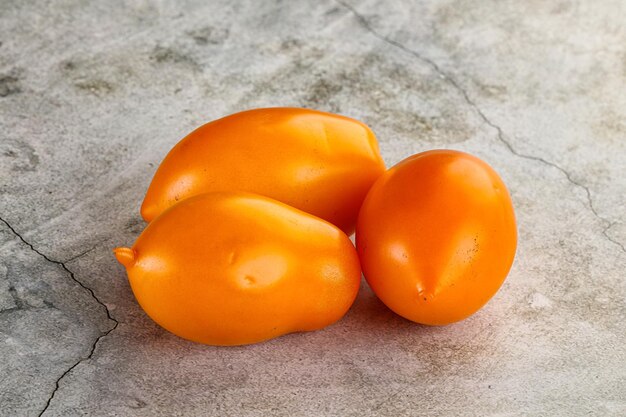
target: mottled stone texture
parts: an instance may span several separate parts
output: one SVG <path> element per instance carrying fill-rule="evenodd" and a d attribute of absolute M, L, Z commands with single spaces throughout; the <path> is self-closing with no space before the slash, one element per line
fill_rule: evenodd
<path fill-rule="evenodd" d="M 31 1 L 3 0 L 0 11 L 0 415 L 209 416 L 622 415 L 626 415 L 626 77 L 626 3 L 622 0 L 588 1 L 449 1 L 166 1 L 86 2 L 75 0 Z M 494 165 L 509 186 L 518 215 L 520 242 L 515 265 L 500 292 L 481 312 L 461 323 L 439 328 L 419 326 L 393 315 L 364 285 L 354 307 L 342 321 L 320 332 L 290 335 L 249 347 L 219 348 L 189 343 L 163 331 L 142 313 L 131 293 L 124 272 L 111 255 L 113 245 L 131 244 L 144 226 L 137 211 L 152 174 L 168 150 L 186 133 L 206 121 L 247 108 L 279 105 L 303 106 L 338 112 L 366 121 L 378 135 L 385 160 L 390 165 L 413 153 L 433 148 L 454 148 L 474 153 Z"/>

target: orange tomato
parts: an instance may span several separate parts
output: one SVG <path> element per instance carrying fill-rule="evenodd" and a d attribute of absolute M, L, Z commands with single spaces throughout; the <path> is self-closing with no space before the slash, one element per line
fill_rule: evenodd
<path fill-rule="evenodd" d="M 329 221 L 349 234 L 353 231 L 360 206 L 370 187 L 385 169 L 374 134 L 364 123 L 345 117 L 307 109 L 289 108 L 268 108 L 247 111 L 231 115 L 202 126 L 180 141 L 169 153 L 158 169 L 147 192 L 141 210 L 142 217 L 149 222 L 164 210 L 181 200 L 202 193 L 220 191 L 244 191 L 268 196 Z"/>
<path fill-rule="evenodd" d="M 367 196 L 359 214 L 356 233 L 357 248 L 364 275 L 371 288 L 386 305 L 401 316 L 418 323 L 433 325 L 442 325 L 464 319 L 480 309 L 497 291 L 505 279 L 512 264 L 516 250 L 517 234 L 513 206 L 506 187 L 495 171 L 484 162 L 473 156 L 452 150 L 436 150 L 418 154 L 404 160 L 386 172 L 374 185 Z"/>
<path fill-rule="evenodd" d="M 335 226 L 311 215 L 266 197 L 242 193 L 210 193 L 190 198 L 174 206 L 155 219 L 141 234 L 132 248 L 115 248 L 115 256 L 126 268 L 132 289 L 140 305 L 153 320 L 174 334 L 193 341 L 214 345 L 238 345 L 259 342 L 291 332 L 316 330 L 334 323 L 344 315 L 354 301 L 359 288 L 361 273 L 356 250 L 347 236 Z"/>

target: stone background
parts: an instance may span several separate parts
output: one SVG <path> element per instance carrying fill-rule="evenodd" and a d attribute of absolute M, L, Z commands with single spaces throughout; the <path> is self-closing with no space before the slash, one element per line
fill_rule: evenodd
<path fill-rule="evenodd" d="M 427 1 L 156 1 L 0 0 L 0 415 L 208 416 L 609 415 L 626 415 L 626 4 L 623 0 Z M 290 335 L 249 347 L 219 348 L 189 343 L 163 331 L 142 313 L 110 248 L 132 243 L 144 226 L 137 210 L 156 166 L 177 140 L 204 122 L 244 109 L 278 105 L 301 106 L 337 112 L 366 121 L 377 134 L 388 166 L 408 155 L 432 148 L 453 148 L 473 153 L 491 163 L 509 186 L 517 211 L 520 242 L 515 264 L 503 288 L 482 311 L 461 323 L 439 328 L 419 326 L 393 315 L 364 284 L 355 305 L 342 321 L 320 332 Z"/>

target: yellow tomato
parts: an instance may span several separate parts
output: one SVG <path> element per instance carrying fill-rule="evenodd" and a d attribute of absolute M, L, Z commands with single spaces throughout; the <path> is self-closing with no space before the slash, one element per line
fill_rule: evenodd
<path fill-rule="evenodd" d="M 146 194 L 141 210 L 142 217 L 149 222 L 165 209 L 186 198 L 207 192 L 226 191 L 239 191 L 250 192 L 270 197 L 331 222 L 349 234 L 353 233 L 359 208 L 370 187 L 385 169 L 374 134 L 365 124 L 346 117 L 312 110 L 295 108 L 266 108 L 247 111 L 231 115 L 204 125 L 187 136 L 173 148 L 159 167 Z"/>
<path fill-rule="evenodd" d="M 132 289 L 140 305 L 152 319 L 166 329 L 186 339 L 213 345 L 238 345 L 258 342 L 292 332 L 316 330 L 334 323 L 345 314 L 355 299 L 360 283 L 361 272 L 355 248 L 343 232 L 328 222 L 269 198 L 245 193 L 211 193 L 190 198 L 172 207 L 150 223 L 131 248 L 115 248 L 117 258 L 126 268 Z"/>
<path fill-rule="evenodd" d="M 360 211 L 356 233 L 356 242 L 364 274 L 371 288 L 388 307 L 405 318 L 422 324 L 443 325 L 463 319 L 477 311 L 495 294 L 505 279 L 512 264 L 516 250 L 517 234 L 513 206 L 505 185 L 495 171 L 483 161 L 465 153 L 448 150 L 436 150 L 418 154 L 406 159 L 390 169 L 372 187 Z"/>

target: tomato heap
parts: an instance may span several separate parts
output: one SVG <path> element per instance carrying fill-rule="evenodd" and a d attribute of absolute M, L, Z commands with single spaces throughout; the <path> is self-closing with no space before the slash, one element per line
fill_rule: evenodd
<path fill-rule="evenodd" d="M 318 330 L 340 320 L 355 301 L 362 273 L 375 294 L 395 313 L 420 324 L 441 325 L 464 319 L 479 310 L 498 290 L 510 270 L 516 249 L 517 233 L 512 203 L 504 183 L 493 169 L 476 157 L 458 151 L 436 150 L 413 155 L 386 171 L 375 136 L 365 124 L 343 116 L 299 108 L 267 108 L 233 114 L 200 127 L 178 143 L 159 166 L 140 209 L 148 225 L 131 248 L 115 248 L 116 258 L 126 267 L 133 292 L 142 308 L 159 325 L 183 338 L 212 345 L 239 345 L 259 342 L 292 332 Z M 356 229 L 356 249 L 347 238 Z"/>

